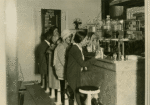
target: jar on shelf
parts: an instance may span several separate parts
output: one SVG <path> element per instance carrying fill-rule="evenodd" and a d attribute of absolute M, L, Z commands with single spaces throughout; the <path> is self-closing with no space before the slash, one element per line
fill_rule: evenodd
<path fill-rule="evenodd" d="M 110 17 L 111 16 L 107 15 L 106 22 L 106 28 L 107 30 L 111 30 L 111 22 Z"/>

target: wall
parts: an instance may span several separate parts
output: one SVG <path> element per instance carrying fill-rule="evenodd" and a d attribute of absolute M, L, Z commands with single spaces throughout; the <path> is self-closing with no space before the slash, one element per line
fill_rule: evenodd
<path fill-rule="evenodd" d="M 4 13 L 5 9 L 5 0 L 0 0 L 0 9 L 1 7 L 0 12 L 0 21 L 1 19 L 0 24 L 0 95 L 1 105 L 8 105 L 6 104 L 7 102 L 6 93 L 7 95 L 6 88 L 7 90 L 6 83 L 6 56 L 5 52 L 6 54 L 5 47 L 5 33 L 6 35 L 5 30 L 5 23 L 4 25 L 5 21 L 5 11 Z"/>
<path fill-rule="evenodd" d="M 39 80 L 40 80 L 40 76 L 39 75 L 35 75 L 34 70 L 34 52 L 35 48 L 40 41 L 41 29 L 41 19 L 40 12 L 41 8 L 50 9 L 58 9 L 62 10 L 62 30 L 66 28 L 73 29 L 74 29 L 74 27 L 73 20 L 76 18 L 81 18 L 83 23 L 83 26 L 89 19 L 93 19 L 100 13 L 101 15 L 101 0 L 18 0 L 17 3 L 17 12 L 18 24 L 17 22 L 18 28 L 18 46 L 18 63 L 20 68 L 19 68 L 22 72 L 24 77 L 24 81 Z M 67 19 L 66 20 L 65 22 L 65 15 Z"/>
<path fill-rule="evenodd" d="M 7 76 L 6 81 L 7 79 L 7 105 L 18 105 L 18 87 L 19 89 L 18 84 L 18 72 L 17 65 L 18 67 L 17 50 L 18 49 L 17 44 L 18 39 L 17 32 L 17 1 L 15 0 L 9 0 L 5 1 L 5 12 L 4 10 L 5 14 L 4 16 L 5 18 L 5 23 L 4 21 L 5 27 L 4 25 L 5 34 L 4 38 L 5 43 L 6 59 L 6 71 L 7 75 L 5 76 Z"/>

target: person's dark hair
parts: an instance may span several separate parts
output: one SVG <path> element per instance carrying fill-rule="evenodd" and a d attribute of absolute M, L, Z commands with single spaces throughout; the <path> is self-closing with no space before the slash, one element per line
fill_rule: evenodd
<path fill-rule="evenodd" d="M 54 26 L 52 27 L 51 28 L 52 32 L 56 29 L 58 29 L 58 27 Z"/>
<path fill-rule="evenodd" d="M 85 32 L 79 31 L 77 32 L 76 33 L 74 39 L 75 44 L 76 43 L 79 43 L 85 38 L 87 34 Z"/>
<path fill-rule="evenodd" d="M 92 32 L 88 32 L 87 34 L 88 38 L 91 38 L 92 37 L 94 33 Z"/>
<path fill-rule="evenodd" d="M 50 36 L 53 36 L 53 31 L 55 30 L 49 29 L 49 32 Z"/>
<path fill-rule="evenodd" d="M 44 39 L 47 39 L 48 37 L 52 37 L 52 35 L 50 31 L 47 31 L 44 35 Z"/>

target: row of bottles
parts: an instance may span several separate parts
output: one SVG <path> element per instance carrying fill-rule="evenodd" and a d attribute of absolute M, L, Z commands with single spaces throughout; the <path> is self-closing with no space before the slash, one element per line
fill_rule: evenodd
<path fill-rule="evenodd" d="M 115 20 L 110 19 L 110 17 L 108 14 L 107 17 L 105 21 L 103 21 L 103 29 L 106 30 L 110 30 L 114 31 L 123 30 L 124 26 L 123 28 L 123 20 L 117 20 L 119 19 Z"/>
<path fill-rule="evenodd" d="M 88 52 L 95 52 L 95 57 L 98 58 L 99 58 L 103 59 L 105 55 L 105 54 L 109 56 L 114 60 L 116 61 L 116 60 L 118 61 L 123 60 L 121 61 L 127 60 L 126 58 L 128 57 L 123 55 L 125 55 L 124 52 L 124 44 L 118 45 L 118 43 L 113 42 L 115 41 L 109 42 L 105 42 L 97 40 L 93 40 L 87 47 Z"/>

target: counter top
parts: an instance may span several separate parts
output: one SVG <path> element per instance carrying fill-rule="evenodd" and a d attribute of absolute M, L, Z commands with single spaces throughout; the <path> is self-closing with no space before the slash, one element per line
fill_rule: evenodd
<path fill-rule="evenodd" d="M 132 70 L 130 71 L 137 70 L 141 70 L 141 67 L 142 69 L 145 65 L 145 58 L 141 57 L 138 57 L 138 59 L 131 59 L 123 61 L 114 61 L 113 59 L 107 58 L 102 59 L 100 58 L 97 59 L 93 62 L 92 63 L 93 65 L 99 67 L 107 69 L 107 70 L 111 70 L 115 72 L 120 71 L 125 71 Z"/>

